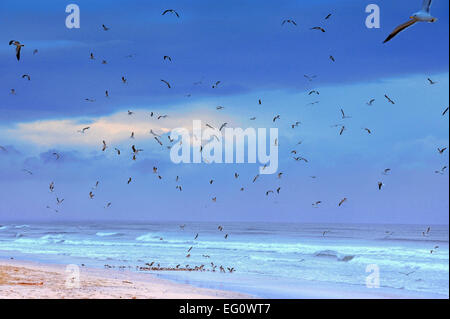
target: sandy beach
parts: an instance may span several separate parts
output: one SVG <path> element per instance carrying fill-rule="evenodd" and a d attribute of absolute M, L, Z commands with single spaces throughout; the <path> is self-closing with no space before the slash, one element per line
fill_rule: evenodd
<path fill-rule="evenodd" d="M 199 288 L 184 284 L 180 284 L 158 278 L 154 275 L 134 273 L 130 271 L 120 271 L 108 269 L 99 269 L 80 267 L 79 287 L 73 287 L 74 281 L 69 278 L 74 273 L 66 270 L 66 265 L 54 265 L 12 260 L 0 260 L 0 299 L 9 299 L 235 299 L 250 298 L 250 296 L 232 292 Z"/>

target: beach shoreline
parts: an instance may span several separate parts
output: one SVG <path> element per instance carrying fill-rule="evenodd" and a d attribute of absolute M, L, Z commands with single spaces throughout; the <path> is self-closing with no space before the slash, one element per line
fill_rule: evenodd
<path fill-rule="evenodd" d="M 200 288 L 186 284 L 177 283 L 159 278 L 152 274 L 141 274 L 126 270 L 121 271 L 109 269 L 99 269 L 87 267 L 75 267 L 71 265 L 45 264 L 36 262 L 11 259 L 9 260 L 0 259 L 0 299 L 245 299 L 252 298 L 252 296 L 230 291 Z M 79 268 L 79 286 L 75 279 Z"/>

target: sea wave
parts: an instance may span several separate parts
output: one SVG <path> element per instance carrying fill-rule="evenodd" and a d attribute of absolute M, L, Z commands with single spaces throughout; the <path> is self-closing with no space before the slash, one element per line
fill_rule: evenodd
<path fill-rule="evenodd" d="M 97 231 L 96 236 L 102 237 L 115 236 L 120 234 L 116 232 L 98 232 Z"/>
<path fill-rule="evenodd" d="M 314 254 L 315 257 L 322 257 L 335 259 L 339 261 L 347 262 L 355 258 L 355 255 L 342 255 L 337 252 L 338 251 L 330 250 L 324 250 L 316 252 Z"/>

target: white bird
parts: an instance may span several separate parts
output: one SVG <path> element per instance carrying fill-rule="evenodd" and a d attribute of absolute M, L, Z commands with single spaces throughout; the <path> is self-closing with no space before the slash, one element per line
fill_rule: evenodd
<path fill-rule="evenodd" d="M 394 29 L 390 35 L 385 39 L 383 43 L 385 43 L 389 41 L 402 31 L 413 25 L 417 22 L 428 22 L 432 23 L 437 21 L 437 18 L 433 17 L 430 13 L 430 9 L 432 2 L 432 0 L 424 0 L 422 9 L 411 16 L 410 15 L 410 20 L 401 25 Z"/>

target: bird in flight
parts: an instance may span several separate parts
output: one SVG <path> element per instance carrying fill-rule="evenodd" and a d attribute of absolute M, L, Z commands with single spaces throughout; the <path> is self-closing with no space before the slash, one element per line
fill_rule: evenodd
<path fill-rule="evenodd" d="M 444 150 L 447 150 L 447 147 L 441 149 L 439 148 L 438 147 L 438 151 L 441 155 L 442 154 L 446 151 Z"/>
<path fill-rule="evenodd" d="M 341 126 L 341 131 L 340 129 L 339 135 L 342 135 L 346 128 L 344 127 L 346 126 Z"/>
<path fill-rule="evenodd" d="M 379 181 L 378 184 L 378 189 L 381 190 L 381 189 L 384 185 L 383 182 Z"/>
<path fill-rule="evenodd" d="M 280 119 L 280 115 L 276 115 L 273 119 L 273 123 L 274 122 L 278 119 Z"/>
<path fill-rule="evenodd" d="M 85 127 L 80 130 L 77 132 L 84 134 L 88 129 L 89 131 L 90 127 Z"/>
<path fill-rule="evenodd" d="M 375 99 L 371 99 L 370 101 L 366 103 L 367 105 L 372 106 L 375 101 Z"/>
<path fill-rule="evenodd" d="M 106 31 L 110 30 L 110 28 L 105 26 L 106 25 L 102 24 L 102 27 L 104 31 Z"/>
<path fill-rule="evenodd" d="M 162 15 L 166 15 L 164 14 L 169 13 L 175 14 L 178 19 L 180 16 L 174 9 L 168 9 L 164 11 L 163 11 Z"/>
<path fill-rule="evenodd" d="M 107 147 L 106 143 L 103 139 L 102 144 L 103 144 L 102 151 L 105 151 Z"/>
<path fill-rule="evenodd" d="M 167 88 L 171 88 L 171 87 L 170 83 L 162 79 L 160 81 L 164 83 L 169 87 Z"/>
<path fill-rule="evenodd" d="M 25 74 L 21 76 L 23 77 L 21 78 L 26 78 L 29 82 L 31 79 L 30 75 L 26 74 Z"/>
<path fill-rule="evenodd" d="M 229 123 L 224 122 L 226 123 L 224 123 L 220 126 L 219 131 L 220 131 Z"/>
<path fill-rule="evenodd" d="M 312 81 L 315 77 L 316 79 L 317 75 L 308 76 L 310 75 L 304 75 L 304 77 L 310 81 Z"/>
<path fill-rule="evenodd" d="M 384 95 L 385 97 L 388 101 L 390 103 L 394 105 L 396 103 L 386 94 Z"/>
<path fill-rule="evenodd" d="M 448 107 L 442 112 L 442 116 L 443 116 L 449 111 L 449 107 Z"/>
<path fill-rule="evenodd" d="M 292 19 L 286 19 L 282 21 L 282 25 L 284 25 L 286 23 L 290 23 L 295 26 L 297 26 L 297 23 Z"/>
<path fill-rule="evenodd" d="M 325 17 L 325 20 L 327 20 L 333 15 L 331 13 L 329 14 Z"/>
<path fill-rule="evenodd" d="M 342 115 L 342 119 L 352 118 L 350 116 L 346 116 L 343 109 L 341 107 L 340 111 Z"/>
<path fill-rule="evenodd" d="M 171 57 L 166 55 L 166 56 L 163 57 L 163 60 L 167 60 L 171 62 L 172 62 L 172 61 Z"/>
<path fill-rule="evenodd" d="M 339 202 L 338 206 L 340 207 L 343 203 L 347 201 L 347 198 L 345 197 Z"/>
<path fill-rule="evenodd" d="M 212 88 L 217 88 L 218 86 L 221 82 L 222 81 L 216 81 L 215 84 L 212 85 Z"/>
<path fill-rule="evenodd" d="M 384 175 L 388 175 L 391 171 L 391 169 L 390 168 L 386 168 L 386 170 L 385 168 L 382 174 Z"/>
<path fill-rule="evenodd" d="M 325 32 L 327 32 L 321 27 L 317 27 L 319 26 L 310 28 L 310 30 L 318 30 L 324 33 Z"/>
<path fill-rule="evenodd" d="M 402 31 L 414 25 L 415 23 L 420 22 L 428 22 L 432 23 L 437 21 L 437 18 L 433 17 L 430 13 L 430 9 L 432 2 L 432 0 L 423 0 L 423 5 L 421 10 L 415 13 L 411 16 L 410 15 L 410 20 L 400 25 L 394 29 L 384 41 L 383 43 L 385 43 L 389 41 Z"/>
<path fill-rule="evenodd" d="M 433 81 L 432 79 L 428 78 L 427 80 L 429 81 L 430 85 L 433 85 L 437 83 L 438 82 Z"/>
<path fill-rule="evenodd" d="M 370 129 L 366 128 L 364 128 L 362 129 L 368 132 L 368 134 L 371 134 L 372 133 Z"/>
<path fill-rule="evenodd" d="M 20 43 L 21 42 L 15 40 L 11 40 L 9 43 L 9 45 L 15 45 L 16 47 L 16 57 L 18 61 L 20 61 L 21 53 L 21 48 L 25 46 L 24 45 Z"/>
<path fill-rule="evenodd" d="M 335 62 L 335 59 L 333 55 L 330 55 L 329 57 L 332 62 Z"/>

